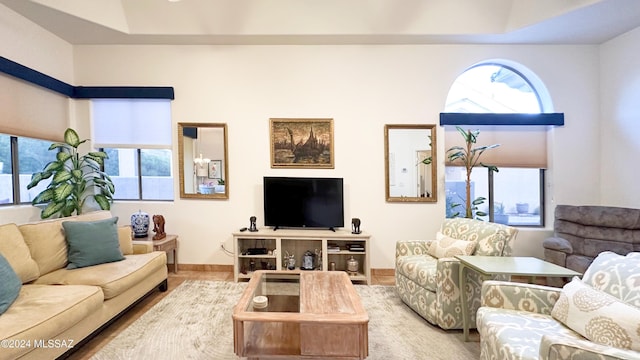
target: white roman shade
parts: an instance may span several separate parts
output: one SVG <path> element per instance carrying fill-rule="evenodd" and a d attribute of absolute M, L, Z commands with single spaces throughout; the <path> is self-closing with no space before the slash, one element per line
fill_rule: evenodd
<path fill-rule="evenodd" d="M 0 133 L 11 135 L 55 141 L 63 141 L 63 134 L 68 125 L 70 98 L 55 92 L 29 83 L 4 74 L 0 73 Z"/>
<path fill-rule="evenodd" d="M 474 147 L 487 146 L 494 144 L 501 144 L 496 148 L 485 151 L 480 159 L 482 163 L 502 167 L 547 168 L 547 126 L 484 126 L 460 125 L 461 128 L 471 130 L 481 130 Z M 466 147 L 463 138 L 454 126 L 445 126 L 445 150 L 454 146 Z M 446 166 L 461 166 L 460 162 L 450 163 L 446 157 Z"/>
<path fill-rule="evenodd" d="M 171 149 L 171 100 L 167 99 L 92 99 L 93 145 L 96 148 L 156 148 Z"/>

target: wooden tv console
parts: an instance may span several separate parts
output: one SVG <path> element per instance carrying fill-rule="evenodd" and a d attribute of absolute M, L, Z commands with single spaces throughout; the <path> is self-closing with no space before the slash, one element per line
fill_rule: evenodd
<path fill-rule="evenodd" d="M 363 232 L 359 234 L 353 234 L 347 230 L 341 230 L 291 229 L 281 229 L 261 228 L 256 232 L 245 231 L 233 233 L 234 251 L 234 281 L 249 280 L 255 270 L 287 270 L 284 262 L 287 253 L 293 255 L 296 261 L 295 270 L 288 270 L 295 274 L 304 271 L 329 271 L 334 263 L 336 271 L 347 271 L 347 261 L 352 257 L 359 262 L 357 274 L 351 274 L 350 279 L 354 282 L 363 282 L 370 285 L 371 280 L 369 260 L 369 243 L 370 235 Z M 317 252 L 321 252 L 321 267 L 314 270 L 300 270 L 305 251 Z M 360 245 L 363 251 L 349 251 L 349 244 Z M 255 254 L 256 250 L 250 249 L 266 249 L 267 254 Z M 327 249 L 333 245 L 332 250 Z M 336 244 L 339 250 L 335 249 Z"/>

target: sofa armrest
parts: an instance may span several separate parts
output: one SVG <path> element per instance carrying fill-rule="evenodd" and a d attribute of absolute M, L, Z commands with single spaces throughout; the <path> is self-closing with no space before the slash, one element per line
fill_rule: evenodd
<path fill-rule="evenodd" d="M 543 246 L 545 249 L 559 251 L 564 253 L 569 254 L 573 253 L 572 245 L 569 241 L 563 238 L 557 237 L 551 237 L 543 240 Z"/>
<path fill-rule="evenodd" d="M 433 240 L 413 240 L 411 241 L 400 241 L 396 242 L 396 250 L 395 254 L 396 260 L 400 256 L 419 255 L 426 254 L 430 244 Z"/>
<path fill-rule="evenodd" d="M 640 353 L 632 350 L 626 350 L 598 344 L 585 339 L 579 339 L 571 338 L 555 335 L 543 335 L 540 345 L 539 351 L 540 359 L 558 360 L 563 359 L 588 359 L 611 360 L 616 360 L 631 359 L 640 360 Z"/>
<path fill-rule="evenodd" d="M 153 242 L 149 241 L 133 241 L 133 253 L 136 254 L 142 254 L 149 253 L 153 251 Z"/>
<path fill-rule="evenodd" d="M 530 284 L 501 281 L 488 280 L 482 283 L 482 287 L 481 296 L 482 306 L 525 311 L 542 314 L 550 315 L 552 309 L 559 297 L 562 289 L 552 287 Z"/>

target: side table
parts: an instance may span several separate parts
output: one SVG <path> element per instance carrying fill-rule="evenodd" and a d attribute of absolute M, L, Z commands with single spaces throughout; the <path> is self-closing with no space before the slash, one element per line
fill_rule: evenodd
<path fill-rule="evenodd" d="M 471 269 L 485 277 L 501 274 L 510 276 L 515 275 L 530 277 L 532 283 L 536 276 L 545 277 L 566 277 L 581 276 L 582 274 L 572 270 L 532 257 L 510 257 L 488 256 L 465 256 L 458 255 L 454 256 L 460 261 L 459 277 L 459 281 L 461 292 L 461 303 L 463 323 L 463 331 L 464 341 L 468 341 L 469 331 L 469 316 L 468 301 L 466 293 L 466 282 L 465 269 Z"/>
<path fill-rule="evenodd" d="M 132 241 L 137 242 L 152 242 L 154 251 L 164 251 L 168 253 L 171 251 L 173 252 L 173 257 L 174 273 L 178 273 L 178 236 L 176 235 L 166 234 L 165 238 L 158 240 L 153 240 L 153 235 L 150 235 L 144 238 L 136 238 Z"/>

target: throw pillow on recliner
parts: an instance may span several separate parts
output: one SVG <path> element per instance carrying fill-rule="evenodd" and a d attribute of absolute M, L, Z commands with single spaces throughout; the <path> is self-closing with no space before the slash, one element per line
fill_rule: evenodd
<path fill-rule="evenodd" d="M 431 242 L 427 252 L 430 255 L 436 258 L 452 257 L 456 255 L 472 255 L 476 247 L 476 242 L 464 240 L 455 239 L 438 232 L 436 235 L 436 240 Z"/>

